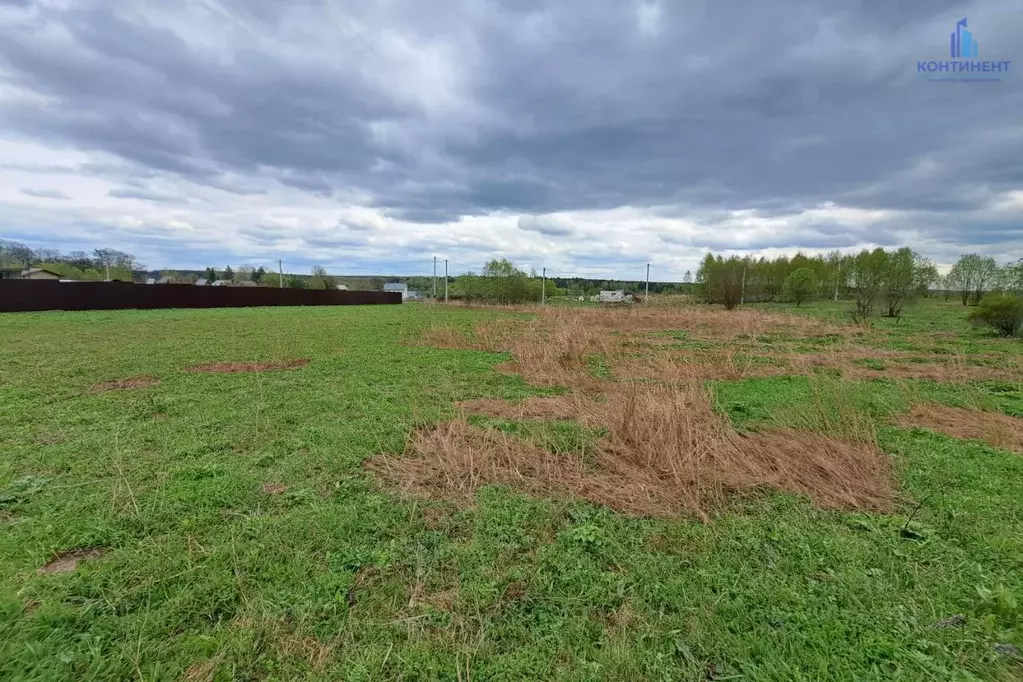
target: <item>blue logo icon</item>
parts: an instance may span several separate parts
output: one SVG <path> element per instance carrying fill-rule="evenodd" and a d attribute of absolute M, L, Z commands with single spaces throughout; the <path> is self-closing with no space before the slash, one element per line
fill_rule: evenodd
<path fill-rule="evenodd" d="M 955 32 L 951 33 L 950 53 L 950 57 L 955 58 L 975 58 L 979 56 L 979 48 L 978 43 L 973 40 L 972 33 L 966 29 L 968 20 L 964 18 L 957 22 Z"/>
<path fill-rule="evenodd" d="M 917 74 L 929 81 L 962 82 L 995 82 L 1003 80 L 1010 68 L 1010 60 L 979 60 L 979 43 L 975 40 L 971 31 L 967 29 L 968 21 L 965 17 L 955 23 L 955 30 L 949 36 L 949 59 L 917 61 Z"/>

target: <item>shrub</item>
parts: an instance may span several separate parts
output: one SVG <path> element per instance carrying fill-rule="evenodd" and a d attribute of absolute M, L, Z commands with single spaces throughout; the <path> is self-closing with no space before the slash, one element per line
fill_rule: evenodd
<path fill-rule="evenodd" d="M 1017 336 L 1023 328 L 1023 298 L 1006 294 L 987 294 L 979 303 L 977 309 L 971 312 L 968 319 L 975 324 L 985 324 L 995 329 L 1004 336 Z"/>
<path fill-rule="evenodd" d="M 786 300 L 793 302 L 799 307 L 801 303 L 811 298 L 818 286 L 816 275 L 810 268 L 799 268 L 789 274 L 784 283 L 783 290 L 783 294 Z"/>

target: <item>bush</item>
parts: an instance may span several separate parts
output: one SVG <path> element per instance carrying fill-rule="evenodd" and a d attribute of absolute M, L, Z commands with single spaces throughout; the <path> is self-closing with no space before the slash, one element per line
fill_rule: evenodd
<path fill-rule="evenodd" d="M 1017 336 L 1023 329 L 1023 298 L 1006 294 L 987 294 L 979 303 L 977 308 L 969 316 L 969 320 L 976 324 L 985 324 L 995 329 L 1004 336 Z"/>
<path fill-rule="evenodd" d="M 783 286 L 783 295 L 786 300 L 793 302 L 799 307 L 801 303 L 811 298 L 818 286 L 816 275 L 810 268 L 799 268 L 790 273 L 786 279 Z"/>

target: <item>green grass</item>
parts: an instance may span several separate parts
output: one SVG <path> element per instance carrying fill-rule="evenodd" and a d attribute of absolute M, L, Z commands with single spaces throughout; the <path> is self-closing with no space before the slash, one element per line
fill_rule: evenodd
<path fill-rule="evenodd" d="M 454 416 L 454 402 L 479 397 L 519 398 L 542 392 L 492 369 L 504 355 L 401 345 L 401 341 L 443 321 L 466 327 L 489 314 L 417 306 L 21 314 L 0 318 L 0 680 L 171 680 L 208 671 L 217 680 L 269 679 L 876 680 L 1019 679 L 1023 667 L 995 651 L 994 644 L 1023 644 L 1023 456 L 925 431 L 887 426 L 887 420 L 920 394 L 936 402 L 1023 414 L 1020 384 L 991 382 L 967 386 L 783 377 L 713 385 L 716 403 L 741 428 L 799 420 L 799 409 L 824 395 L 845 401 L 877 424 L 880 443 L 892 457 L 900 479 L 900 507 L 891 515 L 821 511 L 796 497 L 763 491 L 736 499 L 710 522 L 633 519 L 586 503 L 532 498 L 500 487 L 483 488 L 471 508 L 407 499 L 381 488 L 361 463 L 375 454 L 401 452 L 410 429 Z M 953 330 L 949 348 L 1019 354 L 1019 343 L 992 339 L 962 322 L 963 310 L 934 303 L 926 322 L 907 314 L 894 336 Z M 492 419 L 498 427 L 565 451 L 581 448 L 595 435 L 567 421 L 544 425 Z M 293 371 L 229 374 L 182 373 L 180 368 L 199 363 L 283 360 L 310 357 L 310 365 Z M 55 552 L 93 547 L 106 550 L 68 574 L 38 573 Z M 162 382 L 146 389 L 91 394 L 95 383 L 144 373 Z M 936 620 L 965 614 L 964 627 L 935 629 Z M 267 482 L 289 486 L 282 495 L 262 491 Z M 831 315 L 828 305 L 799 312 Z"/>

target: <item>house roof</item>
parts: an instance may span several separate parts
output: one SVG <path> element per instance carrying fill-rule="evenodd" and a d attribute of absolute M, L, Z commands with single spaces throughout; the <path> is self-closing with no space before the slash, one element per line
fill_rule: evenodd
<path fill-rule="evenodd" d="M 199 278 L 195 283 L 196 286 L 206 286 L 210 283 L 209 282 L 206 278 Z"/>
<path fill-rule="evenodd" d="M 407 291 L 408 287 L 407 283 L 385 283 L 383 290 L 385 292 L 402 292 Z"/>
<path fill-rule="evenodd" d="M 20 272 L 23 277 L 36 273 L 43 272 L 56 276 L 61 277 L 60 273 L 54 271 L 48 268 L 29 268 Z"/>

